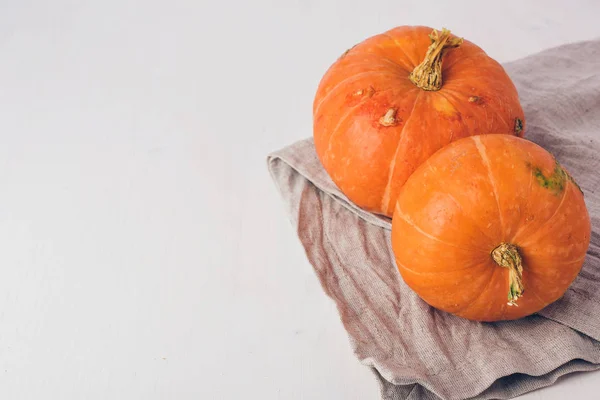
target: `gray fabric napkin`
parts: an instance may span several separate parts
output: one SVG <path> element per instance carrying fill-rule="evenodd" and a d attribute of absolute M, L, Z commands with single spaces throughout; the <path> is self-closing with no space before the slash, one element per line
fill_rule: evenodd
<path fill-rule="evenodd" d="M 571 173 L 583 189 L 592 222 L 591 244 L 581 273 L 564 297 L 537 314 L 521 320 L 493 323 L 481 323 L 465 320 L 434 309 L 422 301 L 405 285 L 396 269 L 390 244 L 390 220 L 363 211 L 351 203 L 334 185 L 316 157 L 312 140 L 305 140 L 270 155 L 268 159 L 269 170 L 284 200 L 300 240 L 326 294 L 334 300 L 356 355 L 362 363 L 372 367 L 381 384 L 381 399 L 506 399 L 552 384 L 561 376 L 570 372 L 600 369 L 600 206 L 600 40 L 557 47 L 506 65 L 507 71 L 517 86 L 529 125 L 525 137 L 548 149 Z"/>

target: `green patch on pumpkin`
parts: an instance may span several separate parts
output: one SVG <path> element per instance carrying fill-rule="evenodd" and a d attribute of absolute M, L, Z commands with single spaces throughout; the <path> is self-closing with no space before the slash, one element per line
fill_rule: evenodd
<path fill-rule="evenodd" d="M 523 122 L 520 118 L 516 117 L 515 120 L 514 129 L 515 135 L 519 136 L 523 130 Z"/>
<path fill-rule="evenodd" d="M 539 167 L 534 167 L 529 165 L 532 169 L 534 175 L 539 185 L 552 191 L 556 195 L 561 195 L 565 188 L 567 179 L 576 186 L 579 191 L 583 194 L 583 192 L 581 188 L 570 174 L 555 160 L 555 166 L 551 175 L 545 176 Z"/>
<path fill-rule="evenodd" d="M 556 162 L 554 169 L 551 175 L 546 176 L 539 167 L 533 167 L 533 173 L 536 180 L 539 185 L 551 191 L 556 195 L 560 195 L 564 191 L 568 175 L 558 162 Z"/>

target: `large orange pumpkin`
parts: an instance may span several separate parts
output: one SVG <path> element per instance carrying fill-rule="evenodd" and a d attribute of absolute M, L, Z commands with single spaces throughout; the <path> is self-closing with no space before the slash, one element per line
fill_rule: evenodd
<path fill-rule="evenodd" d="M 433 153 L 452 141 L 467 136 L 492 132 L 522 136 L 524 129 L 524 117 L 514 85 L 501 66 L 476 45 L 453 36 L 446 29 L 439 33 L 427 27 L 409 27 L 403 26 L 370 38 L 344 53 L 330 68 L 320 82 L 313 105 L 315 147 L 320 160 L 334 182 L 351 201 L 368 211 L 391 216 L 398 192 L 411 173 Z"/>
<path fill-rule="evenodd" d="M 589 243 L 591 232 L 590 221 L 581 190 L 572 178 L 547 151 L 527 140 L 507 135 L 481 135 L 459 140 L 440 150 L 419 167 L 407 181 L 399 194 L 392 223 L 392 244 L 398 268 L 405 282 L 425 301 L 436 308 L 473 320 L 489 321 L 515 319 L 534 313 L 561 297 L 580 271 Z"/>

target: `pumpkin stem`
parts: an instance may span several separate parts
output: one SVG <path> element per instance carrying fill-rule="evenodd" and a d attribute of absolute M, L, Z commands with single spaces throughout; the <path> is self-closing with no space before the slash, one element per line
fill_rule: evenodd
<path fill-rule="evenodd" d="M 415 85 L 424 90 L 431 91 L 438 91 L 442 86 L 442 58 L 445 50 L 456 47 L 463 43 L 463 38 L 450 38 L 450 31 L 443 27 L 441 34 L 435 28 L 429 36 L 432 42 L 428 49 L 424 60 L 410 73 L 409 78 Z"/>
<path fill-rule="evenodd" d="M 493 259 L 498 265 L 509 269 L 509 280 L 508 301 L 508 305 L 512 306 L 516 306 L 517 299 L 522 296 L 524 289 L 522 278 L 523 267 L 522 266 L 522 259 L 515 245 L 507 243 L 502 243 L 492 251 L 491 255 Z"/>

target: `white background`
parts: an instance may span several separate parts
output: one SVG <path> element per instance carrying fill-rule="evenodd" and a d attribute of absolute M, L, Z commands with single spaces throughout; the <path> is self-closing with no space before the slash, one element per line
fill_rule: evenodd
<path fill-rule="evenodd" d="M 370 371 L 355 359 L 333 304 L 322 291 L 284 212 L 283 206 L 266 170 L 267 153 L 311 134 L 311 104 L 320 77 L 340 53 L 360 40 L 398 25 L 423 24 L 437 28 L 446 27 L 483 47 L 489 54 L 503 63 L 564 42 L 600 37 L 599 1 L 359 1 L 355 0 L 151 1 L 134 0 L 60 1 L 0 0 L 0 399 L 378 399 L 378 386 Z M 592 391 L 600 386 L 600 372 L 564 378 L 556 386 L 523 396 L 528 399 L 596 398 Z"/>

